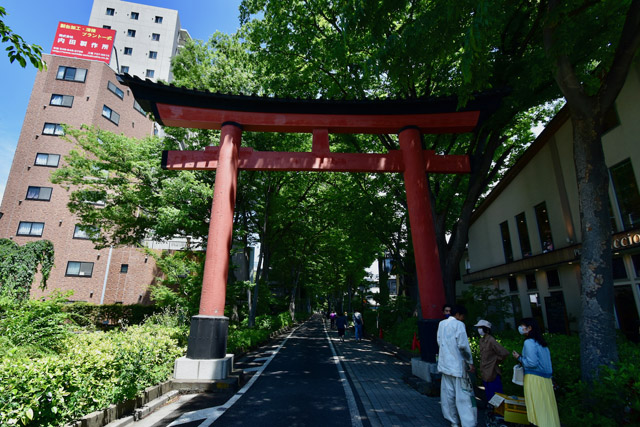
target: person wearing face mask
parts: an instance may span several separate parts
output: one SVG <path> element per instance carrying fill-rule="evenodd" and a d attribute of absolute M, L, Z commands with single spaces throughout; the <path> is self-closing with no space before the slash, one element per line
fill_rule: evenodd
<path fill-rule="evenodd" d="M 531 318 L 526 318 L 519 321 L 518 332 L 526 337 L 521 355 L 513 351 L 513 357 L 521 363 L 524 369 L 524 394 L 527 411 L 527 416 L 530 423 L 542 427 L 553 427 L 560 426 L 558 411 L 551 378 L 552 374 L 552 367 L 550 353 L 548 346 L 535 319 Z"/>
<path fill-rule="evenodd" d="M 443 305 L 442 310 L 443 314 L 443 318 L 446 319 L 450 317 L 451 315 L 451 305 L 447 303 L 448 304 Z"/>
<path fill-rule="evenodd" d="M 509 351 L 499 344 L 491 334 L 492 324 L 486 320 L 479 320 L 475 326 L 481 338 L 479 340 L 481 376 L 485 390 L 486 400 L 489 401 L 495 393 L 502 393 L 503 389 L 501 377 L 502 372 L 499 365 L 503 361 L 508 357 Z"/>

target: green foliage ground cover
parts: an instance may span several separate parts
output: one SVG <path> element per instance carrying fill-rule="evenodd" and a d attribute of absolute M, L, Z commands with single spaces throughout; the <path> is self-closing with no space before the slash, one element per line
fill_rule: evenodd
<path fill-rule="evenodd" d="M 171 377 L 175 359 L 184 355 L 189 328 L 187 319 L 180 311 L 167 309 L 146 318 L 140 325 L 130 325 L 143 310 L 124 306 L 116 313 L 123 319 L 118 328 L 106 331 L 96 330 L 93 317 L 96 313 L 111 312 L 108 308 L 102 311 L 85 305 L 65 304 L 65 296 L 57 295 L 46 301 L 21 301 L 0 297 L 0 425 L 59 426 L 115 403 L 135 397 L 145 388 L 165 381 Z M 276 315 L 258 316 L 255 329 L 241 324 L 230 325 L 228 351 L 237 353 L 256 346 L 268 339 L 271 332 L 293 324 L 289 312 Z"/>
<path fill-rule="evenodd" d="M 545 334 L 551 353 L 554 374 L 553 378 L 561 422 L 567 427 L 632 425 L 640 425 L 640 366 L 637 362 L 640 358 L 640 345 L 630 342 L 623 337 L 618 337 L 620 360 L 613 368 L 606 368 L 598 381 L 592 384 L 587 384 L 581 381 L 580 363 L 580 343 L 577 335 Z M 385 340 L 406 350 L 411 350 L 412 335 L 417 332 L 417 318 L 408 318 L 383 327 Z M 511 377 L 515 360 L 510 357 L 502 363 L 504 390 L 506 394 L 523 396 L 523 387 L 512 383 Z M 508 350 L 522 352 L 523 338 L 515 331 L 505 331 L 495 334 L 497 340 Z M 470 333 L 470 343 L 476 366 L 480 366 L 479 357 L 478 336 Z M 365 317 L 373 320 L 375 325 L 375 312 L 366 312 Z"/>
<path fill-rule="evenodd" d="M 98 332 L 73 334 L 60 341 L 61 348 L 56 353 L 28 356 L 19 346 L 6 350 L 0 359 L 0 425 L 58 426 L 114 403 L 135 397 L 142 389 L 167 380 L 171 375 L 175 359 L 185 353 L 173 336 L 180 331 L 162 325 L 146 324 L 132 326 L 123 331 Z"/>

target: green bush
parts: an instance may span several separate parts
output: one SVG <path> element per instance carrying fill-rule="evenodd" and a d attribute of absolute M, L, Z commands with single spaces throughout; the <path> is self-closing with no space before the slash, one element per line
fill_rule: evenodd
<path fill-rule="evenodd" d="M 413 342 L 414 334 L 417 336 L 418 329 L 417 322 L 417 318 L 411 317 L 397 323 L 387 330 L 384 331 L 384 339 L 405 350 L 412 351 L 411 348 Z M 418 350 L 413 351 L 418 354 Z"/>
<path fill-rule="evenodd" d="M 0 425 L 58 426 L 117 402 L 134 397 L 145 388 L 167 380 L 171 375 L 175 359 L 185 353 L 172 337 L 176 331 L 166 327 L 155 325 L 130 326 L 126 331 L 118 331 L 77 334 L 66 338 L 64 354 L 27 358 L 16 349 L 8 351 L 0 360 Z"/>
<path fill-rule="evenodd" d="M 230 325 L 229 329 L 227 347 L 227 352 L 241 352 L 255 347 L 269 338 L 271 332 L 276 331 L 284 327 L 292 325 L 293 323 L 289 312 L 283 312 L 276 315 L 261 315 L 256 317 L 255 328 L 247 328 L 245 319 L 242 325 Z"/>
<path fill-rule="evenodd" d="M 161 307 L 151 305 L 131 304 L 133 305 L 113 304 L 98 305 L 82 302 L 75 302 L 63 306 L 63 311 L 72 315 L 80 319 L 85 319 L 84 324 L 94 326 L 103 329 L 108 329 L 116 325 L 132 325 L 141 324 L 147 317 L 163 310 Z"/>
<path fill-rule="evenodd" d="M 9 349 L 16 347 L 20 347 L 31 355 L 44 354 L 63 351 L 65 344 L 65 339 L 80 328 L 75 321 L 80 320 L 79 316 L 63 311 L 63 302 L 66 298 L 58 293 L 52 299 L 45 301 L 38 301 L 28 300 L 21 302 L 5 297 L 0 299 L 0 335 L 5 345 L 0 346 L 0 355 Z"/>

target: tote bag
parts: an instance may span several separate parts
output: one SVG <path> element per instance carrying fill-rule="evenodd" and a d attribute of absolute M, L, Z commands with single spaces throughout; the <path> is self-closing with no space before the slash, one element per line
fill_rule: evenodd
<path fill-rule="evenodd" d="M 513 373 L 512 382 L 518 385 L 522 386 L 524 383 L 524 372 L 523 368 L 520 364 L 516 364 L 513 368 Z"/>

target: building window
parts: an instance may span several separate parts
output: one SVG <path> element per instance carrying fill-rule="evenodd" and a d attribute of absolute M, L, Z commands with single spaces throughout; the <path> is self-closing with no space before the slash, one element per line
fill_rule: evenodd
<path fill-rule="evenodd" d="M 49 201 L 51 197 L 52 189 L 51 187 L 45 187 L 29 186 L 26 196 L 26 200 L 34 200 Z"/>
<path fill-rule="evenodd" d="M 526 273 L 526 278 L 527 290 L 536 290 L 537 288 L 537 284 L 535 276 L 535 274 L 531 273 L 527 274 Z"/>
<path fill-rule="evenodd" d="M 160 34 L 156 33 L 152 33 L 152 40 L 155 41 L 159 41 L 160 39 Z"/>
<path fill-rule="evenodd" d="M 623 280 L 628 278 L 623 258 L 619 257 L 614 257 L 612 260 L 612 271 L 614 280 Z"/>
<path fill-rule="evenodd" d="M 124 50 L 124 55 L 132 55 L 132 48 L 130 47 L 125 47 Z"/>
<path fill-rule="evenodd" d="M 61 124 L 53 123 L 45 123 L 43 130 L 43 134 L 48 135 L 52 135 L 59 136 L 64 135 L 64 130 Z"/>
<path fill-rule="evenodd" d="M 640 226 L 640 194 L 632 165 L 629 158 L 609 168 L 616 200 L 620 213 L 624 230 L 629 230 Z"/>
<path fill-rule="evenodd" d="M 21 221 L 18 228 L 17 235 L 22 236 L 35 236 L 37 237 L 42 236 L 43 233 L 44 223 L 38 222 L 25 222 Z"/>
<path fill-rule="evenodd" d="M 76 225 L 74 229 L 73 238 L 76 239 L 84 239 L 88 240 L 97 235 L 98 231 L 97 227 L 90 226 Z"/>
<path fill-rule="evenodd" d="M 103 105 L 102 116 L 106 118 L 112 122 L 117 125 L 119 124 L 120 115 L 105 105 Z"/>
<path fill-rule="evenodd" d="M 134 98 L 134 104 L 133 106 L 135 110 L 146 116 L 146 112 Z"/>
<path fill-rule="evenodd" d="M 155 73 L 155 71 L 151 69 L 147 69 L 145 75 L 149 78 L 153 78 Z"/>
<path fill-rule="evenodd" d="M 111 29 L 111 26 L 109 25 L 103 25 L 103 27 L 101 28 L 106 29 Z"/>
<path fill-rule="evenodd" d="M 55 79 L 62 80 L 81 82 L 84 82 L 86 79 L 87 69 L 78 68 L 62 66 L 59 66 L 57 74 Z"/>
<path fill-rule="evenodd" d="M 530 242 L 525 214 L 526 213 L 522 212 L 515 217 L 520 243 L 523 258 L 531 256 L 531 249 Z"/>
<path fill-rule="evenodd" d="M 550 270 L 546 272 L 548 287 L 551 288 L 556 287 L 560 287 L 561 285 L 558 272 L 557 270 Z"/>
<path fill-rule="evenodd" d="M 514 261 L 513 255 L 510 237 L 509 229 L 507 220 L 500 224 L 501 236 L 502 234 L 503 249 L 505 257 L 505 261 L 506 263 Z"/>
<path fill-rule="evenodd" d="M 635 271 L 635 276 L 636 278 L 640 278 L 640 254 L 634 254 L 631 256 Z"/>
<path fill-rule="evenodd" d="M 163 17 L 161 16 L 155 16 L 154 22 L 160 24 L 163 22 Z"/>
<path fill-rule="evenodd" d="M 132 29 L 128 29 L 127 32 L 127 36 L 130 37 L 135 37 L 136 33 L 136 30 Z"/>
<path fill-rule="evenodd" d="M 110 81 L 109 81 L 107 86 L 109 91 L 110 91 L 120 98 L 121 99 L 123 99 L 124 95 L 124 92 L 113 83 Z"/>
<path fill-rule="evenodd" d="M 94 263 L 92 262 L 83 262 L 69 261 L 67 265 L 66 276 L 87 277 L 91 277 Z"/>
<path fill-rule="evenodd" d="M 508 280 L 509 291 L 512 292 L 518 292 L 518 288 L 517 281 L 515 277 L 509 277 Z"/>
<path fill-rule="evenodd" d="M 123 273 L 127 273 L 128 271 L 128 264 L 121 264 L 121 267 L 120 272 Z"/>
<path fill-rule="evenodd" d="M 152 59 L 156 59 L 157 57 L 157 52 L 155 51 L 149 51 L 149 58 Z"/>
<path fill-rule="evenodd" d="M 72 107 L 73 102 L 74 98 L 73 96 L 56 94 L 52 94 L 52 96 L 50 100 L 50 105 L 58 106 L 71 107 Z"/>
<path fill-rule="evenodd" d="M 60 155 L 56 154 L 42 153 L 37 153 L 34 164 L 35 166 L 58 167 L 59 163 Z"/>
<path fill-rule="evenodd" d="M 139 16 L 139 13 L 137 12 L 131 12 L 130 18 L 134 20 L 138 20 Z"/>
<path fill-rule="evenodd" d="M 549 221 L 548 214 L 545 202 L 544 202 L 534 207 L 535 211 L 541 245 L 542 249 L 542 253 L 545 253 L 554 250 L 552 235 Z"/>
<path fill-rule="evenodd" d="M 106 15 L 110 16 L 114 16 L 115 12 L 115 9 L 111 8 L 106 8 Z"/>
<path fill-rule="evenodd" d="M 121 73 L 128 73 L 129 71 L 129 66 L 121 66 Z"/>

